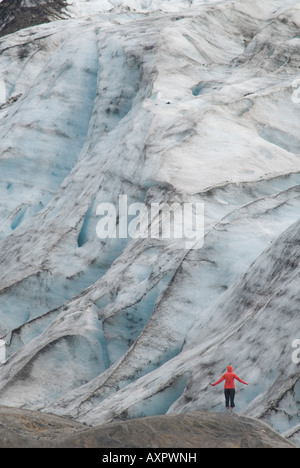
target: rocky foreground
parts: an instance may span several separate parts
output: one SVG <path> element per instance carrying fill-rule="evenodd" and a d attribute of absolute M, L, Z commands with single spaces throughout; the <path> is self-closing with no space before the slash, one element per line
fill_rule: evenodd
<path fill-rule="evenodd" d="M 202 412 L 195 412 L 186 414 L 148 417 L 133 420 L 116 422 L 96 427 L 89 427 L 71 419 L 34 411 L 5 407 L 0 407 L 0 448 L 295 448 L 295 446 L 272 430 L 268 425 L 252 418 L 244 416 Z"/>

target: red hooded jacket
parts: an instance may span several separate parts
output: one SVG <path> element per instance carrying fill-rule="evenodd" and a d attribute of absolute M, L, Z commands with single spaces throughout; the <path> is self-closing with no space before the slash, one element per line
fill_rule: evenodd
<path fill-rule="evenodd" d="M 227 389 L 234 389 L 235 387 L 234 379 L 235 381 L 235 379 L 242 383 L 246 385 L 248 385 L 245 381 L 241 380 L 234 372 L 233 374 L 233 370 L 232 366 L 228 366 L 227 370 L 228 372 L 223 375 L 218 381 L 210 385 L 214 386 L 218 385 L 220 383 L 225 380 L 225 384 L 224 388 Z"/>

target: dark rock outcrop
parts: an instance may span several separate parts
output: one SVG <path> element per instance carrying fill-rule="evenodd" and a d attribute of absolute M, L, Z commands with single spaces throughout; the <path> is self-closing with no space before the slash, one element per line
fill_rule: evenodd
<path fill-rule="evenodd" d="M 50 0 L 43 2 L 38 2 L 34 5 L 35 1 L 30 3 L 31 6 L 26 6 L 26 2 L 19 0 L 4 0 L 0 5 L 0 37 L 17 31 L 21 29 L 52 21 L 55 17 L 59 18 L 63 7 L 67 5 L 65 0 Z"/>

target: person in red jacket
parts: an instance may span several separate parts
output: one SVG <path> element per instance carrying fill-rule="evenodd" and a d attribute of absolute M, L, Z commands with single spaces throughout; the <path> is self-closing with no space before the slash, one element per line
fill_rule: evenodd
<path fill-rule="evenodd" d="M 231 412 L 233 412 L 233 408 L 235 407 L 234 401 L 235 395 L 235 385 L 234 381 L 235 379 L 240 382 L 246 385 L 248 385 L 249 384 L 242 380 L 234 373 L 233 374 L 233 370 L 232 366 L 228 366 L 227 371 L 217 382 L 213 383 L 211 383 L 211 386 L 215 386 L 222 382 L 223 381 L 225 381 L 224 389 L 225 397 L 225 403 L 227 411 L 228 413 L 229 411 L 229 404 L 230 402 Z"/>

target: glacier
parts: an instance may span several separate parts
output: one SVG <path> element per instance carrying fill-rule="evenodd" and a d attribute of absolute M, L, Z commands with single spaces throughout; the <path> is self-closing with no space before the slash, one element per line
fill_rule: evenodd
<path fill-rule="evenodd" d="M 0 404 L 71 416 L 91 425 L 149 415 L 182 413 L 195 410 L 224 411 L 223 391 L 208 386 L 230 365 L 250 386 L 237 388 L 237 412 L 263 420 L 300 446 L 300 395 L 299 364 L 292 362 L 293 340 L 299 339 L 300 125 L 297 93 L 300 77 L 300 6 L 295 0 L 238 0 L 234 1 L 166 0 L 71 0 L 60 2 L 44 1 L 48 22 L 23 27 L 0 38 L 0 263 L 0 332 L 2 358 L 0 377 Z M 203 203 L 205 208 L 205 235 L 203 245 L 190 249 L 184 248 L 180 239 L 140 238 L 99 238 L 96 233 L 98 204 L 109 203 L 118 208 L 119 197 L 126 195 L 130 204 Z M 36 1 L 20 1 L 21 8 L 35 9 Z"/>

